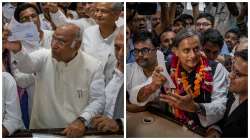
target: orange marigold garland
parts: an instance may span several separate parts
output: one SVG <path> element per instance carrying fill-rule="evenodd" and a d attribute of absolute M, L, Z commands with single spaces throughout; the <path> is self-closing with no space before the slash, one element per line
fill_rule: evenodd
<path fill-rule="evenodd" d="M 196 66 L 196 75 L 194 83 L 193 94 L 194 98 L 199 96 L 201 90 L 206 91 L 208 92 L 206 93 L 211 93 L 212 91 L 212 80 L 211 68 L 208 63 L 208 60 L 202 56 L 200 58 L 200 64 L 197 68 Z M 172 60 L 171 69 L 171 77 L 176 86 L 176 93 L 174 94 L 178 94 L 184 96 L 186 93 L 184 89 L 188 89 L 187 88 L 190 84 L 188 80 L 188 78 L 186 72 L 182 72 L 180 62 L 177 56 L 174 55 Z M 188 119 L 185 114 L 185 112 L 177 108 L 172 107 L 172 112 L 175 116 L 177 118 L 183 121 L 187 122 L 189 120 Z"/>

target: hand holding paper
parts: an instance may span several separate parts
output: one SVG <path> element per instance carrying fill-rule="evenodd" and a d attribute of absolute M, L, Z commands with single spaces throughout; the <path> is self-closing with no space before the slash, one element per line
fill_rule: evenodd
<path fill-rule="evenodd" d="M 27 42 L 31 41 L 32 42 L 41 40 L 39 38 L 39 33 L 36 26 L 33 22 L 20 23 L 16 21 L 14 17 L 12 17 L 10 24 L 9 23 L 8 28 L 10 32 L 8 39 L 8 41 L 27 41 Z"/>

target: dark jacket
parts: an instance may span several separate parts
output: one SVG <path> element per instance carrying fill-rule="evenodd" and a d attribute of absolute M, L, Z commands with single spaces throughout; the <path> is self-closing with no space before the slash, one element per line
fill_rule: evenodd
<path fill-rule="evenodd" d="M 238 137 L 248 137 L 248 100 L 246 100 L 242 103 L 228 116 L 231 107 L 234 101 L 234 97 L 233 94 L 229 93 L 228 102 L 227 100 L 226 110 L 225 114 L 223 118 L 219 123 L 219 125 L 222 131 L 222 136 L 220 137 L 231 137 L 229 138 Z"/>

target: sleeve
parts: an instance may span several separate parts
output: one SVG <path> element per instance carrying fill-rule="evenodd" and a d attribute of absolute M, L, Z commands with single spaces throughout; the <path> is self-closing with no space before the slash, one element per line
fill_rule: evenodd
<path fill-rule="evenodd" d="M 36 51 L 29 54 L 23 49 L 22 50 L 14 55 L 14 58 L 16 62 L 17 68 L 21 71 L 19 72 L 27 73 L 32 74 L 30 73 L 40 72 L 47 56 L 48 56 L 48 50 L 42 49 Z"/>
<path fill-rule="evenodd" d="M 224 68 L 222 64 L 218 63 L 215 73 L 213 77 L 214 81 L 213 82 L 213 89 L 211 99 L 212 97 L 212 102 L 210 103 L 205 103 L 203 104 L 205 108 L 206 112 L 206 116 L 205 116 L 198 114 L 201 124 L 205 127 L 206 127 L 217 122 L 223 118 L 226 108 L 227 97 L 228 89 L 227 90 L 228 82 L 228 71 Z"/>
<path fill-rule="evenodd" d="M 17 61 L 13 60 L 11 60 L 11 68 L 13 72 L 14 79 L 16 80 L 17 86 L 22 87 L 20 88 L 25 88 L 30 86 L 31 85 L 35 82 L 34 75 L 32 74 L 28 74 L 20 72 L 20 70 L 18 70 L 18 69 L 15 62 Z M 13 55 L 15 54 L 11 53 L 12 56 L 10 57 L 13 59 Z"/>
<path fill-rule="evenodd" d="M 28 74 L 20 72 L 17 68 L 13 73 L 14 77 L 16 80 L 18 86 L 22 88 L 26 88 L 30 86 L 35 83 L 35 79 L 33 74 Z"/>
<path fill-rule="evenodd" d="M 88 104 L 85 109 L 84 109 L 82 114 L 80 116 L 86 119 L 86 126 L 90 123 L 91 119 L 98 114 L 101 114 L 105 105 L 105 92 L 104 94 L 105 85 L 103 71 L 103 67 L 100 63 L 99 66 L 96 72 L 95 73 L 90 86 L 90 93 L 89 97 Z"/>
<path fill-rule="evenodd" d="M 6 110 L 4 112 L 3 121 L 3 125 L 8 131 L 10 135 L 18 129 L 21 128 L 22 124 L 21 113 L 19 99 L 18 97 L 16 84 L 14 78 L 9 75 L 6 75 L 7 78 L 3 78 L 4 85 L 3 89 L 4 88 L 5 95 L 4 106 L 2 107 L 6 107 L 2 110 Z M 4 72 L 3 75 L 5 74 Z"/>
<path fill-rule="evenodd" d="M 68 21 L 67 17 L 63 14 L 61 10 L 59 10 L 55 13 L 50 13 L 51 19 L 56 26 L 57 27 L 64 25 L 68 23 Z"/>
<path fill-rule="evenodd" d="M 150 95 L 146 101 L 142 102 L 138 102 L 137 98 L 139 93 L 140 89 L 149 84 L 152 82 L 152 77 L 150 77 L 147 81 L 142 84 L 138 85 L 134 87 L 133 87 L 129 90 L 128 91 L 130 95 L 130 101 L 131 103 L 136 105 L 139 106 L 144 106 L 148 103 L 156 99 L 159 95 L 160 91 L 159 89 L 155 92 Z"/>
<path fill-rule="evenodd" d="M 70 23 L 74 24 L 78 26 L 80 28 L 81 32 L 83 32 L 87 23 L 87 21 L 82 18 L 80 19 L 74 19 L 76 20 L 69 19 L 63 14 L 61 10 L 59 10 L 55 13 L 50 13 L 51 17 L 51 18 L 53 22 L 56 26 L 57 27 Z"/>

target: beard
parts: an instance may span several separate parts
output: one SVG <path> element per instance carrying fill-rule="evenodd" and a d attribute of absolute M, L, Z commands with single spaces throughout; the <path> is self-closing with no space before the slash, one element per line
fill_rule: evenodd
<path fill-rule="evenodd" d="M 143 59 L 137 64 L 143 68 L 147 68 L 152 66 L 151 65 L 150 61 L 146 59 Z"/>

